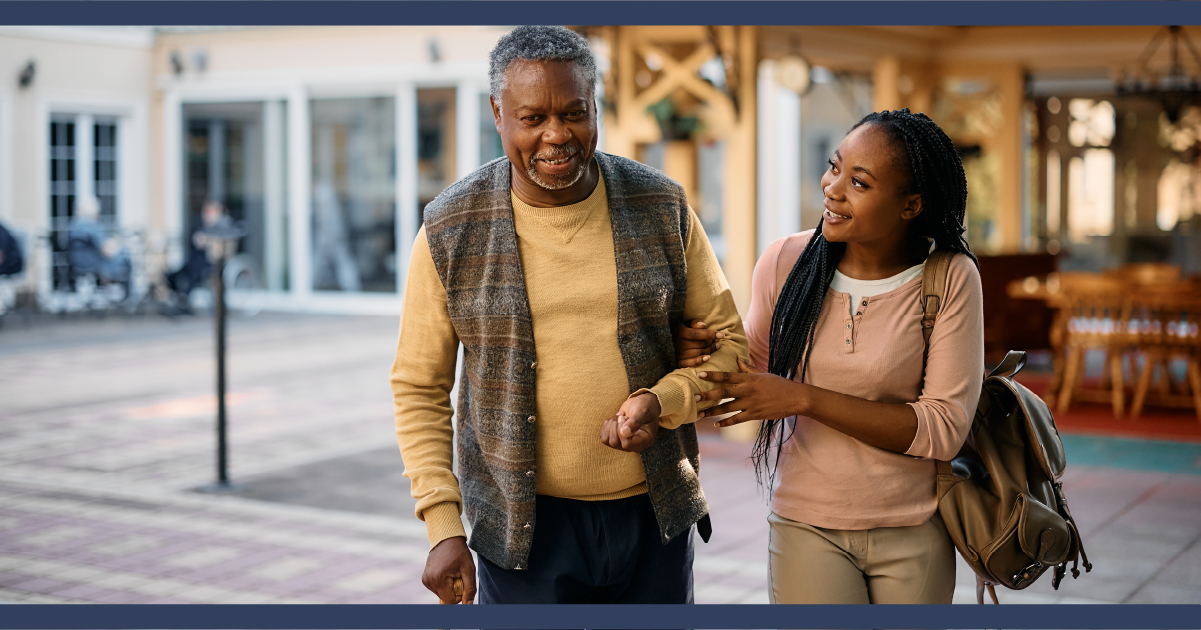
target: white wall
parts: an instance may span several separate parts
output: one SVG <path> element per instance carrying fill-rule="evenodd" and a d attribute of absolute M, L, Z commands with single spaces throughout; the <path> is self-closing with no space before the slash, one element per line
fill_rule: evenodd
<path fill-rule="evenodd" d="M 150 182 L 146 174 L 148 121 L 150 106 L 150 37 L 147 29 L 88 27 L 4 27 L 0 27 L 0 77 L 5 83 L 0 86 L 0 216 L 16 228 L 39 234 L 48 227 L 48 150 L 50 117 L 56 113 L 89 114 L 119 117 L 120 175 L 119 219 L 126 228 L 144 227 L 151 211 L 147 205 Z M 35 76 L 31 86 L 20 89 L 16 79 L 21 70 L 31 59 L 35 65 Z M 31 280 L 41 273 L 36 256 L 31 256 Z"/>
<path fill-rule="evenodd" d="M 801 98 L 797 93 L 780 86 L 776 83 L 774 61 L 766 60 L 760 63 L 758 82 L 758 190 L 757 253 L 762 254 L 766 247 L 779 238 L 801 231 Z"/>

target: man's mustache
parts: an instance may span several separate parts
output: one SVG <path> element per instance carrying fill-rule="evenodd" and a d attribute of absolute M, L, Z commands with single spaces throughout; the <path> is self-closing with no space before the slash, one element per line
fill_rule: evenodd
<path fill-rule="evenodd" d="M 530 158 L 531 166 L 537 160 L 553 160 L 560 159 L 574 155 L 582 151 L 583 149 L 582 145 L 578 143 L 572 143 L 570 144 L 560 145 L 550 149 L 545 150 L 536 154 Z"/>

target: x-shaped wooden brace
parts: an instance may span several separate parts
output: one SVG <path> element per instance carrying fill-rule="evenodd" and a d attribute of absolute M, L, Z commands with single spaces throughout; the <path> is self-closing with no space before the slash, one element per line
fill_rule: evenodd
<path fill-rule="evenodd" d="M 733 103 L 727 95 L 699 77 L 697 73 L 700 67 L 716 56 L 714 48 L 709 44 L 702 44 L 683 61 L 678 61 L 659 47 L 652 44 L 639 44 L 635 50 L 645 59 L 654 55 L 663 61 L 660 79 L 636 97 L 634 104 L 636 110 L 641 111 L 667 97 L 677 88 L 687 90 L 699 99 L 712 107 L 717 116 L 716 122 L 723 130 L 733 127 L 737 120 Z"/>

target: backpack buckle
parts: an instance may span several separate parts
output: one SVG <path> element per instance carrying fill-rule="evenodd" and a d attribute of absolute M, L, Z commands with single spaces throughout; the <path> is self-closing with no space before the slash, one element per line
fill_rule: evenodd
<path fill-rule="evenodd" d="M 1012 579 L 1014 589 L 1019 589 L 1026 585 L 1029 581 L 1033 580 L 1039 574 L 1035 572 L 1043 566 L 1041 562 L 1035 561 L 1014 575 Z"/>

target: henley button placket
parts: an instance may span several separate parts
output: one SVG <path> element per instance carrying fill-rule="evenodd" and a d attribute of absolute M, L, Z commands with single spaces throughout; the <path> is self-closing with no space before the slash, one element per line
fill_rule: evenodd
<path fill-rule="evenodd" d="M 847 331 L 844 340 L 844 353 L 854 353 L 854 347 L 853 340 L 854 332 L 853 319 L 846 322 L 846 327 Z M 860 309 L 855 313 L 855 317 L 861 317 L 864 310 L 867 304 L 867 300 L 863 299 L 860 303 Z"/>

